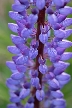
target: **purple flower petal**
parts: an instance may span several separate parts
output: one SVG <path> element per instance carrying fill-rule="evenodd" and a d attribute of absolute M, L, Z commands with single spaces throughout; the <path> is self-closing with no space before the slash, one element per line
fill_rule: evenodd
<path fill-rule="evenodd" d="M 38 87 L 39 83 L 39 78 L 37 77 L 35 78 L 31 78 L 31 82 L 32 86 L 37 87 Z"/>
<path fill-rule="evenodd" d="M 52 101 L 52 105 L 53 104 L 56 106 L 64 105 L 65 104 L 65 100 L 63 99 L 55 99 Z"/>
<path fill-rule="evenodd" d="M 21 32 L 21 36 L 22 38 L 26 38 L 30 37 L 31 32 L 32 31 L 26 28 L 24 28 Z"/>
<path fill-rule="evenodd" d="M 54 67 L 57 68 L 57 67 L 64 68 L 66 69 L 70 64 L 71 63 L 62 62 L 64 61 L 60 61 L 55 63 L 54 62 Z"/>
<path fill-rule="evenodd" d="M 13 70 L 16 70 L 16 66 L 13 61 L 7 61 L 6 64 L 8 67 L 9 68 Z"/>
<path fill-rule="evenodd" d="M 27 66 L 32 67 L 36 64 L 35 63 L 33 60 L 28 60 Z"/>
<path fill-rule="evenodd" d="M 22 65 L 27 63 L 28 61 L 28 56 L 25 56 L 21 55 L 21 56 L 17 58 L 16 63 L 18 65 Z"/>
<path fill-rule="evenodd" d="M 56 57 L 57 55 L 57 51 L 53 48 L 48 48 L 47 50 L 49 58 L 50 57 Z"/>
<path fill-rule="evenodd" d="M 37 90 L 36 93 L 36 98 L 40 101 L 42 101 L 44 99 L 45 95 L 44 91 L 42 90 Z"/>
<path fill-rule="evenodd" d="M 39 70 L 42 74 L 46 74 L 44 73 L 48 72 L 48 68 L 47 65 L 43 64 L 45 65 L 40 64 L 39 66 Z"/>
<path fill-rule="evenodd" d="M 24 43 L 24 40 L 19 36 L 18 36 L 11 34 L 11 38 L 13 43 L 17 45 L 18 44 Z"/>
<path fill-rule="evenodd" d="M 45 0 L 40 0 L 42 1 L 36 0 L 36 5 L 39 10 L 42 10 L 45 6 Z"/>
<path fill-rule="evenodd" d="M 23 83 L 25 84 L 23 85 L 25 89 L 30 89 L 31 85 L 30 82 L 25 82 L 27 83 Z"/>
<path fill-rule="evenodd" d="M 56 67 L 54 70 L 54 75 L 58 75 L 62 73 L 65 69 L 63 66 L 63 68 L 61 67 Z"/>
<path fill-rule="evenodd" d="M 33 48 L 30 48 L 29 52 L 29 56 L 31 60 L 32 59 L 36 58 L 38 54 L 38 50 Z"/>
<path fill-rule="evenodd" d="M 60 23 L 66 19 L 66 15 L 64 15 L 60 14 L 58 17 L 58 22 Z"/>
<path fill-rule="evenodd" d="M 18 0 L 23 3 L 24 3 L 28 1 L 29 0 Z"/>
<path fill-rule="evenodd" d="M 18 59 L 19 55 L 16 55 L 12 57 L 12 59 L 16 65 L 16 60 Z"/>
<path fill-rule="evenodd" d="M 70 14 L 72 14 L 72 7 L 66 6 L 63 8 L 59 9 L 60 14 L 66 15 L 66 16 Z"/>
<path fill-rule="evenodd" d="M 48 15 L 48 22 L 52 25 L 58 22 L 58 19 L 56 15 L 54 14 L 50 15 Z"/>
<path fill-rule="evenodd" d="M 9 108 L 16 108 L 18 107 L 14 104 L 10 104 L 6 107 Z"/>
<path fill-rule="evenodd" d="M 46 34 L 41 34 L 39 35 L 39 39 L 44 45 L 48 40 L 48 35 Z"/>
<path fill-rule="evenodd" d="M 12 7 L 13 10 L 17 12 L 21 12 L 25 10 L 23 9 L 27 8 L 23 5 L 19 4 L 13 4 Z"/>
<path fill-rule="evenodd" d="M 46 9 L 46 13 L 49 14 L 53 14 L 54 12 L 55 11 L 51 8 L 49 7 Z"/>
<path fill-rule="evenodd" d="M 12 73 L 15 73 L 20 71 L 16 70 L 10 69 Z"/>
<path fill-rule="evenodd" d="M 13 23 L 8 23 L 8 25 L 9 29 L 13 32 L 18 33 L 18 25 Z"/>
<path fill-rule="evenodd" d="M 12 73 L 11 78 L 15 80 L 19 80 L 23 78 L 24 74 L 17 72 L 13 74 Z"/>
<path fill-rule="evenodd" d="M 66 84 L 70 81 L 71 78 L 68 79 L 63 81 L 64 80 L 58 80 L 60 85 L 64 86 Z"/>
<path fill-rule="evenodd" d="M 66 105 L 59 105 L 61 106 L 57 106 L 54 108 L 66 108 Z"/>
<path fill-rule="evenodd" d="M 23 44 L 18 44 L 17 46 L 20 50 L 23 55 L 28 56 L 29 54 L 29 50 L 28 46 L 27 46 Z"/>
<path fill-rule="evenodd" d="M 71 57 L 72 59 L 72 52 L 66 52 L 62 54 L 60 60 L 65 61 L 70 59 Z"/>
<path fill-rule="evenodd" d="M 70 75 L 64 72 L 61 74 L 56 76 L 56 79 L 63 81 L 68 80 L 70 79 Z"/>
<path fill-rule="evenodd" d="M 20 50 L 15 46 L 8 46 L 7 48 L 10 53 L 15 54 L 20 54 Z"/>
<path fill-rule="evenodd" d="M 34 48 L 38 48 L 39 45 L 39 41 L 36 41 L 36 39 L 32 39 L 31 44 L 32 47 Z"/>
<path fill-rule="evenodd" d="M 29 103 L 27 102 L 24 107 L 25 108 L 34 108 L 34 103 Z"/>
<path fill-rule="evenodd" d="M 56 50 L 58 55 L 60 55 L 64 53 L 65 49 L 66 48 L 57 47 Z"/>
<path fill-rule="evenodd" d="M 54 30 L 54 33 L 55 37 L 62 38 L 64 38 L 66 34 L 67 33 L 63 30 L 59 29 L 60 30 Z"/>
<path fill-rule="evenodd" d="M 70 2 L 70 0 L 65 0 L 66 3 Z"/>
<path fill-rule="evenodd" d="M 14 95 L 14 96 L 10 98 L 10 101 L 14 103 L 16 103 L 20 102 L 20 98 L 18 96 Z"/>
<path fill-rule="evenodd" d="M 48 80 L 49 87 L 50 85 L 52 88 L 59 89 L 60 87 L 59 86 L 59 82 L 55 79 L 51 79 L 53 80 Z"/>
<path fill-rule="evenodd" d="M 12 79 L 13 78 L 8 78 L 7 81 L 9 84 L 13 85 L 17 85 L 21 82 L 20 81 Z"/>
<path fill-rule="evenodd" d="M 50 80 L 54 78 L 55 77 L 53 73 L 51 72 L 48 73 L 50 74 L 46 74 L 45 77 L 46 79 Z"/>
<path fill-rule="evenodd" d="M 45 107 L 45 103 L 44 102 L 44 107 L 57 108 L 66 108 L 66 104 L 64 99 L 63 98 L 63 94 L 60 90 L 65 84 L 69 82 L 71 78 L 68 74 L 64 72 L 65 70 L 69 65 L 69 63 L 63 61 L 67 60 L 71 58 L 72 58 L 72 53 L 70 52 L 64 52 L 67 48 L 72 46 L 72 42 L 65 40 L 67 38 L 72 34 L 72 29 L 67 29 L 68 26 L 72 25 L 72 18 L 66 18 L 67 16 L 68 15 L 72 13 L 72 7 L 66 6 L 67 4 L 70 0 L 21 0 L 13 0 L 15 1 L 13 5 L 12 6 L 13 11 L 9 11 L 9 17 L 10 17 L 14 20 L 16 24 L 12 23 L 9 23 L 8 26 L 12 32 L 14 32 L 19 36 L 13 35 L 11 33 L 11 39 L 14 45 L 16 46 L 9 46 L 7 47 L 9 52 L 15 54 L 12 58 L 13 62 L 11 61 L 6 62 L 6 65 L 11 69 L 12 73 L 11 77 L 7 79 L 6 84 L 10 90 L 9 91 L 10 97 L 10 101 L 15 103 L 9 105 L 8 108 L 34 108 L 34 96 L 39 101 L 43 101 L 47 103 L 48 101 L 48 103 Z M 22 105 L 21 102 L 25 97 L 26 99 L 28 95 L 29 99 L 25 105 Z M 51 66 L 47 67 L 47 58 L 51 62 Z M 31 97 L 31 91 L 34 87 L 36 89 L 35 92 Z M 45 45 L 44 46 L 41 51 L 40 47 L 39 49 L 41 43 Z M 45 88 L 46 88 L 46 84 L 50 85 L 49 86 L 47 91 Z M 41 74 L 43 74 L 41 79 L 38 70 Z M 28 13 L 29 9 L 31 10 L 31 14 Z M 33 97 L 33 101 L 29 98 Z M 42 55 L 42 59 L 39 60 L 39 59 Z M 45 95 L 44 90 L 46 90 L 46 94 Z M 34 63 L 39 62 L 36 64 Z M 32 84 L 33 88 L 31 86 Z M 47 95 L 46 97 L 44 96 Z"/>
<path fill-rule="evenodd" d="M 55 98 L 62 98 L 64 96 L 62 92 L 59 90 L 55 91 L 51 91 L 51 95 Z"/>
<path fill-rule="evenodd" d="M 58 46 L 62 48 L 66 48 L 64 49 L 71 47 L 72 46 L 72 42 L 64 39 L 65 40 L 63 40 L 59 42 L 58 41 Z"/>
<path fill-rule="evenodd" d="M 66 34 L 65 38 L 68 38 L 72 33 L 72 29 L 68 29 L 64 31 L 66 32 Z"/>
<path fill-rule="evenodd" d="M 21 65 L 16 65 L 17 70 L 22 73 L 25 73 L 27 69 L 27 66 Z"/>
<path fill-rule="evenodd" d="M 54 30 L 59 30 L 62 26 L 62 25 L 58 23 L 56 23 L 53 25 L 52 26 Z"/>
<path fill-rule="evenodd" d="M 64 5 L 64 0 L 58 0 L 60 1 L 56 0 L 53 0 L 53 1 L 56 6 L 60 6 L 59 7 Z"/>
<path fill-rule="evenodd" d="M 20 97 L 19 95 L 20 99 L 23 99 L 27 97 L 30 93 L 30 89 L 27 89 L 23 88 L 20 93 Z"/>
<path fill-rule="evenodd" d="M 9 89 L 14 90 L 18 90 L 18 87 L 12 84 L 9 83 L 11 82 L 6 81 L 6 84 Z"/>
<path fill-rule="evenodd" d="M 19 12 L 15 12 L 11 11 L 9 13 L 9 17 L 10 17 L 14 20 L 22 20 L 23 18 L 23 16 L 19 14 L 17 13 Z"/>
<path fill-rule="evenodd" d="M 38 17 L 37 13 L 36 15 L 30 14 L 28 18 L 28 22 L 32 23 L 30 24 L 35 24 L 37 21 Z"/>
<path fill-rule="evenodd" d="M 20 4 L 19 0 L 14 0 L 15 4 Z"/>
<path fill-rule="evenodd" d="M 72 25 L 72 18 L 67 18 L 62 22 L 64 23 L 62 23 L 64 27 L 68 27 L 68 26 Z"/>

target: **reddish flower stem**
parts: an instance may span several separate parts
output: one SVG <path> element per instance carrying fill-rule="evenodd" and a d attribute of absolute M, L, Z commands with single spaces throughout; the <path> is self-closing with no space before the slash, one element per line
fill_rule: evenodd
<path fill-rule="evenodd" d="M 38 60 L 41 55 L 43 59 L 43 55 L 44 43 L 43 45 L 39 40 L 39 36 L 41 33 L 40 26 L 43 25 L 44 27 L 45 17 L 45 8 L 41 10 L 40 10 L 38 15 L 37 28 L 36 40 L 38 40 L 39 42 L 38 52 L 38 56 L 36 57 L 36 61 L 35 70 L 36 68 L 37 70 L 39 66 Z M 34 98 L 34 108 L 40 108 L 40 102 L 36 99 L 36 95 Z M 38 71 L 39 73 L 38 77 L 39 79 L 40 84 L 42 85 L 42 76 L 41 71 L 40 73 L 38 69 Z M 34 94 L 35 96 L 36 88 L 33 88 L 32 94 Z"/>

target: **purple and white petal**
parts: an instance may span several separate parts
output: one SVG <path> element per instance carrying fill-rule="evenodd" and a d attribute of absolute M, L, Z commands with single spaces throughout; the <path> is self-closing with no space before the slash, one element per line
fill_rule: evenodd
<path fill-rule="evenodd" d="M 72 25 L 72 18 L 67 18 L 63 21 L 62 25 L 63 23 L 63 27 L 65 27 L 65 28 L 71 25 Z"/>
<path fill-rule="evenodd" d="M 8 23 L 8 25 L 9 29 L 13 32 L 18 33 L 18 25 L 13 23 Z"/>
<path fill-rule="evenodd" d="M 58 67 L 63 68 L 67 69 L 66 68 L 71 64 L 66 62 L 60 61 L 55 63 L 54 62 L 54 67 L 57 68 Z"/>
<path fill-rule="evenodd" d="M 21 44 L 25 42 L 24 41 L 20 36 L 18 36 L 11 34 L 11 38 L 13 43 L 17 45 L 17 44 Z"/>
<path fill-rule="evenodd" d="M 47 20 L 48 18 L 48 22 L 52 25 L 53 25 L 58 22 L 58 19 L 56 15 L 54 14 L 50 15 L 48 15 Z"/>
<path fill-rule="evenodd" d="M 55 91 L 51 91 L 51 95 L 55 98 L 63 98 L 64 94 L 63 96 L 63 93 L 59 90 Z"/>
<path fill-rule="evenodd" d="M 18 65 L 22 65 L 27 63 L 28 61 L 28 56 L 24 56 L 23 55 L 19 56 L 16 60 L 16 64 Z"/>
<path fill-rule="evenodd" d="M 13 70 L 16 70 L 16 66 L 14 62 L 12 61 L 7 61 L 6 64 L 8 67 L 9 68 Z"/>
<path fill-rule="evenodd" d="M 72 14 L 72 7 L 66 6 L 63 8 L 59 9 L 60 14 L 66 15 L 66 16 L 70 14 Z"/>
<path fill-rule="evenodd" d="M 18 12 L 9 11 L 9 17 L 10 17 L 14 20 L 22 20 L 23 18 L 23 16 L 19 14 L 18 13 Z"/>
<path fill-rule="evenodd" d="M 60 85 L 63 86 L 69 82 L 71 78 L 68 79 L 63 81 L 64 80 L 58 80 Z"/>
<path fill-rule="evenodd" d="M 66 34 L 65 38 L 68 38 L 72 33 L 72 29 L 68 29 L 64 31 L 66 32 Z"/>
<path fill-rule="evenodd" d="M 63 40 L 57 43 L 59 47 L 67 49 L 65 48 L 68 48 L 72 46 L 72 42 L 64 39 Z"/>
<path fill-rule="evenodd" d="M 10 53 L 15 54 L 20 54 L 20 50 L 15 46 L 8 46 L 7 48 Z"/>
<path fill-rule="evenodd" d="M 60 29 L 58 30 L 54 30 L 54 33 L 55 37 L 62 38 L 64 38 L 66 34 L 66 32 L 64 30 Z"/>
<path fill-rule="evenodd" d="M 51 80 L 48 80 L 48 82 L 49 86 L 53 88 L 58 89 L 60 88 L 59 83 L 55 78 Z"/>
<path fill-rule="evenodd" d="M 64 72 L 61 74 L 56 76 L 56 79 L 63 81 L 68 80 L 70 80 L 71 76 L 70 78 L 70 75 Z"/>
<path fill-rule="evenodd" d="M 71 57 L 72 59 L 72 52 L 66 52 L 62 54 L 60 60 L 65 61 L 70 59 Z"/>
<path fill-rule="evenodd" d="M 11 78 L 8 78 L 7 81 L 9 84 L 14 85 L 18 85 L 20 82 L 20 80 L 15 80 Z"/>
<path fill-rule="evenodd" d="M 27 89 L 23 88 L 20 93 L 20 97 L 19 95 L 20 99 L 23 99 L 27 97 L 30 93 L 30 89 Z"/>

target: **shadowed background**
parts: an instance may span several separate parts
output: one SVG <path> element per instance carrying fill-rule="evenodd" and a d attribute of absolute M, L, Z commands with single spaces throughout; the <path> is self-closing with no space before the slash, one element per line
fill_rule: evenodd
<path fill-rule="evenodd" d="M 12 45 L 12 43 L 10 37 L 11 32 L 8 28 L 7 23 L 10 22 L 14 22 L 14 21 L 10 19 L 8 15 L 8 11 L 12 10 L 11 9 L 11 5 L 13 1 L 14 0 L 0 0 L 0 108 L 6 108 L 6 107 L 9 102 L 9 98 L 8 89 L 5 84 L 6 79 L 9 77 L 10 77 L 11 72 L 10 71 L 6 66 L 5 63 L 6 61 L 11 60 L 12 54 L 11 54 L 7 51 L 7 47 L 8 45 Z M 72 80 L 67 84 L 67 86 L 66 84 L 62 90 L 64 94 L 64 98 L 66 99 L 67 103 L 67 108 L 72 108 Z M 70 74 L 71 76 L 72 79 L 72 64 L 72 59 L 71 59 L 67 62 L 70 62 L 71 64 L 67 69 L 66 72 Z M 68 40 L 72 41 L 72 34 L 68 39 Z M 71 51 L 72 53 L 72 47 L 68 49 L 67 50 L 67 51 Z M 72 5 L 72 0 L 71 1 L 69 4 L 71 7 Z M 68 16 L 72 18 L 72 15 L 70 15 Z M 72 28 L 72 26 L 69 27 Z"/>

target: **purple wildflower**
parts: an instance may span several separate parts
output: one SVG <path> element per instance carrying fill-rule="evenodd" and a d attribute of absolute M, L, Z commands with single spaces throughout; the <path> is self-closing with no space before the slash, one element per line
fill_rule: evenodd
<path fill-rule="evenodd" d="M 61 88 L 70 81 L 70 75 L 64 72 L 69 65 L 69 63 L 64 61 L 71 59 L 69 58 L 72 58 L 72 52 L 65 52 L 66 48 L 68 48 L 72 46 L 72 42 L 68 41 L 66 38 L 70 36 L 72 33 L 72 29 L 68 29 L 66 28 L 72 24 L 72 18 L 67 18 L 68 14 L 72 14 L 72 7 L 66 6 L 66 4 L 71 1 L 69 0 L 40 0 L 15 0 L 14 4 L 12 6 L 12 11 L 9 12 L 9 16 L 14 20 L 15 20 L 16 24 L 12 23 L 9 23 L 8 26 L 11 31 L 17 34 L 18 35 L 15 35 L 11 34 L 11 39 L 14 45 L 15 46 L 8 46 L 7 48 L 10 53 L 15 54 L 12 58 L 12 61 L 7 61 L 6 64 L 10 69 L 12 73 L 11 77 L 7 79 L 6 83 L 9 89 L 10 97 L 10 101 L 14 103 L 13 104 L 9 104 L 7 108 L 46 108 L 66 108 L 66 101 L 64 100 L 64 96 L 62 92 L 61 93 Z M 29 98 L 26 104 L 22 106 L 22 100 L 23 100 L 27 97 Z M 48 60 L 52 63 L 51 66 L 47 66 L 47 60 Z M 44 102 L 43 106 L 44 107 L 40 106 L 40 101 Z M 30 13 L 29 15 L 28 11 L 29 9 Z"/>

